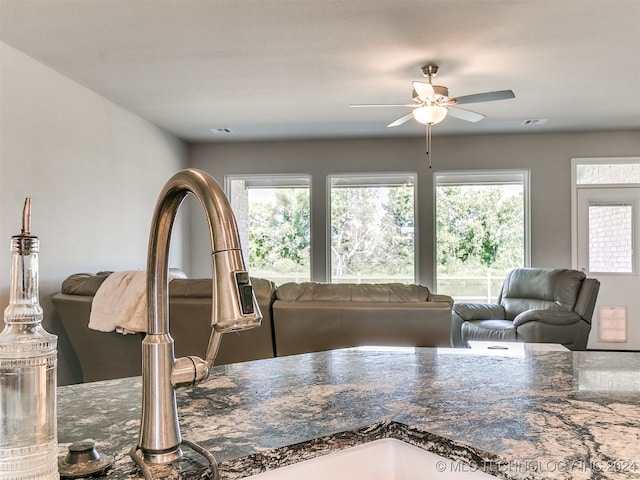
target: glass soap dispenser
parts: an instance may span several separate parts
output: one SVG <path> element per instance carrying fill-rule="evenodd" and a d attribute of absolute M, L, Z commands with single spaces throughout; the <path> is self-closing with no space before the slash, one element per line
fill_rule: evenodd
<path fill-rule="evenodd" d="M 11 280 L 9 304 L 4 311 L 4 329 L 0 334 L 0 480 L 43 480 L 58 479 L 57 456 L 56 380 L 57 366 L 57 337 L 45 331 L 41 325 L 43 310 L 39 303 L 39 278 L 39 238 L 30 234 L 30 199 L 26 198 L 24 205 L 21 234 L 11 237 Z"/>

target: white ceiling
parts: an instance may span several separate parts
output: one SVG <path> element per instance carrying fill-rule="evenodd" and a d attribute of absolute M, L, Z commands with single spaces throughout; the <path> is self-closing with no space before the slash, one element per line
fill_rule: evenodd
<path fill-rule="evenodd" d="M 0 39 L 19 50 L 187 141 L 236 141 L 278 139 L 424 135 L 423 127 L 412 121 L 400 127 L 386 129 L 386 125 L 409 111 L 403 108 L 349 109 L 351 103 L 407 103 L 411 98 L 411 80 L 424 80 L 419 67 L 431 61 L 441 66 L 435 83 L 448 86 L 452 97 L 494 90 L 513 89 L 516 99 L 464 106 L 488 117 L 474 124 L 450 117 L 433 129 L 433 135 L 626 129 L 640 129 L 640 0 L 117 0 L 0 0 Z M 546 125 L 524 127 L 524 119 L 548 118 Z M 211 128 L 230 128 L 231 134 L 213 134 Z"/>

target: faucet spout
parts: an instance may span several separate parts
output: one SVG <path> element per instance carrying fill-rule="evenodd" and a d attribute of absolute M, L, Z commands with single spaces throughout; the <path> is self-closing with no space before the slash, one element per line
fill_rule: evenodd
<path fill-rule="evenodd" d="M 158 198 L 152 219 L 147 264 L 147 334 L 142 343 L 142 412 L 138 444 L 135 453 L 139 449 L 146 464 L 164 464 L 178 460 L 183 455 L 180 446 L 182 442 L 178 420 L 175 389 L 181 385 L 194 384 L 206 379 L 212 366 L 224 332 L 252 328 L 260 325 L 262 319 L 243 260 L 235 218 L 224 192 L 211 176 L 201 170 L 187 169 L 177 173 L 166 183 Z M 204 211 L 209 229 L 212 254 L 212 334 L 205 360 L 194 356 L 175 359 L 173 341 L 169 333 L 168 296 L 168 261 L 171 231 L 179 206 L 188 194 L 194 194 Z M 132 458 L 140 464 L 132 450 Z"/>

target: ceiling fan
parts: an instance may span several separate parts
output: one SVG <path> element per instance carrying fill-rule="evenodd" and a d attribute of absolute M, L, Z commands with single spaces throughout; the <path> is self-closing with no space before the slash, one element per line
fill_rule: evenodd
<path fill-rule="evenodd" d="M 390 123 L 387 127 L 394 127 L 404 124 L 413 118 L 420 123 L 427 126 L 427 154 L 430 159 L 431 133 L 430 127 L 444 120 L 447 115 L 470 122 L 477 122 L 483 119 L 485 115 L 457 107 L 460 105 L 516 98 L 512 90 L 504 90 L 480 93 L 451 98 L 447 87 L 433 84 L 432 82 L 438 71 L 438 65 L 426 64 L 421 69 L 422 73 L 427 78 L 427 82 L 412 82 L 413 88 L 412 103 L 404 104 L 363 104 L 349 105 L 353 107 L 405 107 L 412 108 L 411 112 Z"/>

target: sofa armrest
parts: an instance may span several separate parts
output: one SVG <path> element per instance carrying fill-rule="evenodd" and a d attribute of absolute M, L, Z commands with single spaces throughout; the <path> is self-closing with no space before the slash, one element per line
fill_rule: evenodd
<path fill-rule="evenodd" d="M 453 305 L 453 310 L 463 321 L 497 319 L 505 319 L 505 311 L 502 305 L 496 304 L 470 303 L 457 303 Z"/>
<path fill-rule="evenodd" d="M 454 302 L 453 298 L 447 295 L 441 294 L 436 294 L 430 293 L 428 299 L 429 302 L 446 302 L 449 306 L 451 309 L 453 306 Z"/>
<path fill-rule="evenodd" d="M 505 310 L 501 305 L 497 304 L 467 303 L 455 303 L 452 308 L 451 331 L 451 344 L 455 347 L 464 347 L 467 345 L 462 340 L 462 336 L 461 332 L 464 322 L 474 320 L 505 319 Z"/>
<path fill-rule="evenodd" d="M 536 309 L 525 311 L 516 316 L 513 322 L 516 328 L 528 322 L 540 322 L 549 325 L 561 326 L 574 324 L 582 320 L 582 318 L 577 312 L 566 310 L 549 310 Z"/>

